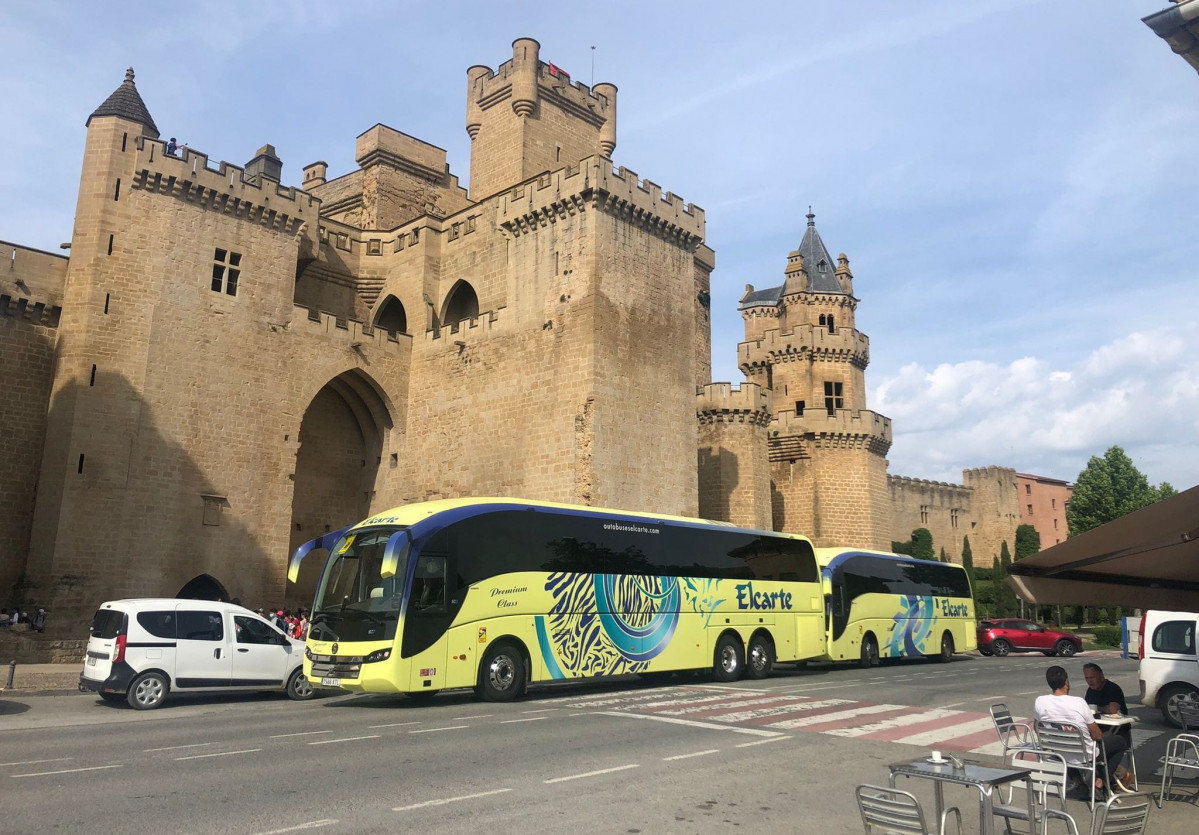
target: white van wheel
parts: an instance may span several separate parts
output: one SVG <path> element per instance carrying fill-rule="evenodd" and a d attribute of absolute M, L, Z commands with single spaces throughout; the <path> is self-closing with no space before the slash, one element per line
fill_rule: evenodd
<path fill-rule="evenodd" d="M 139 710 L 147 710 L 157 708 L 162 705 L 169 691 L 169 685 L 165 676 L 157 672 L 146 672 L 134 679 L 128 691 L 127 700 L 132 707 Z"/>
<path fill-rule="evenodd" d="M 303 674 L 302 667 L 296 669 L 288 680 L 286 691 L 288 698 L 295 700 L 305 700 L 310 699 L 314 696 L 316 691 L 310 682 Z"/>

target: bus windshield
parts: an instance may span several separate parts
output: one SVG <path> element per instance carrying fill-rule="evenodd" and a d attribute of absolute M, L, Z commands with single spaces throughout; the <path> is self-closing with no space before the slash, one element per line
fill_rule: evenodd
<path fill-rule="evenodd" d="M 394 638 L 401 609 L 409 546 L 407 532 L 404 528 L 388 527 L 349 532 L 334 545 L 325 564 L 314 604 L 310 635 L 316 640 L 339 641 L 390 640 Z M 395 574 L 386 578 L 382 577 L 385 558 L 394 554 Z"/>

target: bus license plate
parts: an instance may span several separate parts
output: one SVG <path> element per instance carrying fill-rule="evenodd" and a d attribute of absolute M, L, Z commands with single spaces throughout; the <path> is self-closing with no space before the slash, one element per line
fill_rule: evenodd
<path fill-rule="evenodd" d="M 340 678 L 322 677 L 321 682 L 321 686 L 332 687 L 340 687 Z"/>

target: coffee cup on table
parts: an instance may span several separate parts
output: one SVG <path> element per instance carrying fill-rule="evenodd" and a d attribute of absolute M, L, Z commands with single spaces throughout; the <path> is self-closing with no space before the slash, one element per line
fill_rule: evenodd
<path fill-rule="evenodd" d="M 931 753 L 931 759 L 935 762 L 942 762 L 943 758 L 941 752 L 938 750 L 933 750 Z"/>

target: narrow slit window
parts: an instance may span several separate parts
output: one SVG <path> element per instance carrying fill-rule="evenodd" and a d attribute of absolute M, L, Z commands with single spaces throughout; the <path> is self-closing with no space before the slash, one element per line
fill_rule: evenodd
<path fill-rule="evenodd" d="M 94 363 L 91 367 L 89 386 L 94 388 L 95 384 L 97 369 L 97 367 Z"/>
<path fill-rule="evenodd" d="M 77 473 L 81 475 L 84 471 L 85 454 L 81 453 L 78 458 Z"/>
<path fill-rule="evenodd" d="M 114 195 L 114 202 L 119 200 L 121 181 L 118 177 L 115 184 Z"/>
<path fill-rule="evenodd" d="M 107 253 L 110 257 L 112 255 L 114 240 L 114 235 L 110 234 L 108 241 Z"/>
<path fill-rule="evenodd" d="M 104 313 L 106 316 L 109 312 L 110 300 L 110 294 L 106 293 L 105 301 L 104 306 Z"/>
<path fill-rule="evenodd" d="M 124 131 L 123 135 L 121 152 L 125 152 L 127 148 L 128 133 Z"/>

